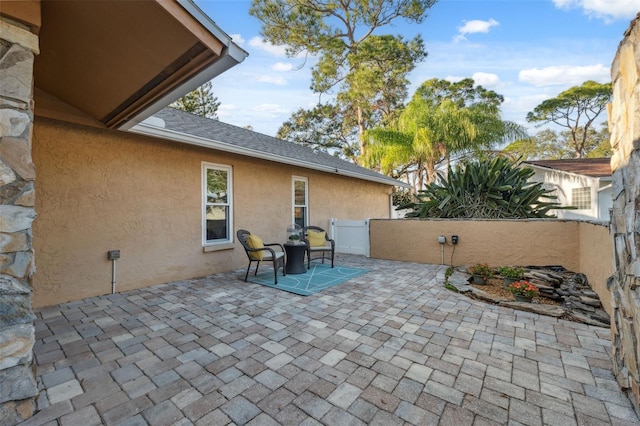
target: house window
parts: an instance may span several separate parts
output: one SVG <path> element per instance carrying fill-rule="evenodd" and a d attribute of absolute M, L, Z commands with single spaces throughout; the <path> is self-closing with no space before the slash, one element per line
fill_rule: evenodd
<path fill-rule="evenodd" d="M 580 188 L 572 188 L 572 206 L 574 206 L 578 209 L 583 210 L 587 210 L 591 209 L 591 187 L 582 187 Z"/>
<path fill-rule="evenodd" d="M 308 220 L 308 182 L 306 178 L 300 177 L 293 177 L 292 194 L 293 200 L 292 204 L 293 208 L 293 223 L 303 227 L 307 226 Z"/>
<path fill-rule="evenodd" d="M 229 166 L 207 163 L 203 163 L 203 238 L 204 244 L 228 243 L 232 241 L 231 233 L 232 227 L 232 168 Z"/>

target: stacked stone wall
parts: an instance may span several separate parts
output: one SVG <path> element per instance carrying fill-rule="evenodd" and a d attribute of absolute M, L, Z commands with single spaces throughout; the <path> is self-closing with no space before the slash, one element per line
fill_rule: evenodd
<path fill-rule="evenodd" d="M 34 270 L 34 258 L 31 241 L 32 233 L 32 223 L 35 217 L 34 188 L 35 172 L 31 157 L 31 138 L 33 118 L 32 94 L 33 90 L 33 64 L 37 46 L 37 37 L 18 24 L 0 17 L 0 425 L 16 424 L 32 415 L 35 409 L 35 398 L 38 392 L 33 367 L 33 349 L 35 338 L 33 312 L 31 306 L 32 284 L 31 276 Z"/>
<path fill-rule="evenodd" d="M 640 405 L 640 13 L 626 31 L 612 65 L 613 100 L 609 107 L 609 126 L 611 134 L 611 142 L 614 153 L 612 158 L 613 182 L 613 213 L 611 219 L 611 231 L 614 247 L 613 261 L 614 275 L 609 287 L 612 299 L 612 329 L 614 368 L 617 379 L 622 388 L 629 390 L 636 405 L 636 410 Z"/>

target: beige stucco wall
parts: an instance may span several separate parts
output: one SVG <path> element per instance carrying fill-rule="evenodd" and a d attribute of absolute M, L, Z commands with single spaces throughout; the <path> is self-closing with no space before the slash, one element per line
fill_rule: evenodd
<path fill-rule="evenodd" d="M 577 271 L 584 273 L 587 277 L 592 288 L 598 295 L 605 310 L 611 315 L 612 313 L 611 293 L 607 287 L 607 282 L 614 272 L 612 267 L 611 256 L 613 249 L 613 245 L 608 224 L 603 224 L 584 222 L 579 222 L 579 265 Z"/>
<path fill-rule="evenodd" d="M 370 228 L 371 257 L 376 258 L 434 264 L 470 265 L 477 263 L 487 263 L 492 266 L 560 265 L 572 271 L 584 273 L 594 289 L 600 296 L 605 308 L 610 313 L 610 297 L 606 287 L 606 279 L 612 275 L 610 256 L 612 245 L 607 226 L 586 222 L 547 219 L 535 220 L 459 220 L 437 219 L 405 219 L 401 220 L 371 220 Z M 437 241 L 439 234 L 447 237 L 447 243 L 444 247 L 444 263 L 442 247 Z M 453 234 L 459 236 L 459 244 L 454 247 L 450 243 Z"/>
<path fill-rule="evenodd" d="M 34 306 L 44 306 L 111 292 L 111 261 L 107 260 L 107 250 L 121 249 L 121 259 L 117 261 L 117 290 L 121 291 L 246 267 L 246 255 L 237 242 L 231 250 L 203 252 L 201 221 L 201 167 L 203 161 L 233 166 L 234 204 L 234 230 L 245 228 L 260 235 L 266 241 L 285 242 L 287 226 L 291 223 L 291 194 L 292 176 L 308 177 L 310 223 L 326 226 L 330 217 L 342 219 L 362 219 L 368 217 L 389 217 L 389 186 L 245 157 L 116 131 L 84 127 L 36 117 L 33 141 L 33 154 L 38 176 L 36 210 L 38 215 L 34 225 L 34 243 L 38 264 L 34 280 Z"/>

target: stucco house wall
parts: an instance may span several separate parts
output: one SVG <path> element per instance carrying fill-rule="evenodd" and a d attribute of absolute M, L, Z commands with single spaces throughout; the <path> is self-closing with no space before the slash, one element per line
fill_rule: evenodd
<path fill-rule="evenodd" d="M 342 219 L 388 218 L 391 186 L 269 161 L 128 133 L 73 124 L 36 117 L 33 138 L 33 155 L 39 179 L 33 242 L 38 258 L 37 273 L 34 278 L 33 306 L 44 306 L 109 293 L 112 288 L 112 264 L 107 258 L 107 250 L 121 250 L 116 269 L 117 292 L 155 284 L 201 276 L 246 266 L 246 254 L 236 241 L 230 249 L 204 252 L 202 241 L 202 161 L 233 166 L 233 231 L 242 228 L 255 232 L 266 241 L 284 242 L 287 236 L 286 229 L 292 222 L 292 176 L 307 177 L 309 193 L 309 224 L 327 227 L 330 217 Z"/>

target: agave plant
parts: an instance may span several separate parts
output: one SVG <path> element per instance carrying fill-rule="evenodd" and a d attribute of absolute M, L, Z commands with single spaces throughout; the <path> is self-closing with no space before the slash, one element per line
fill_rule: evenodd
<path fill-rule="evenodd" d="M 446 177 L 439 173 L 437 181 L 429 185 L 417 194 L 418 202 L 408 203 L 399 207 L 414 209 L 406 217 L 459 218 L 535 218 L 554 217 L 549 210 L 563 208 L 557 201 L 557 197 L 551 194 L 553 190 L 545 189 L 540 182 L 531 182 L 527 180 L 534 175 L 533 169 L 519 166 L 519 162 L 510 160 L 505 157 L 495 157 L 492 159 L 462 162 L 453 167 L 449 167 Z"/>

